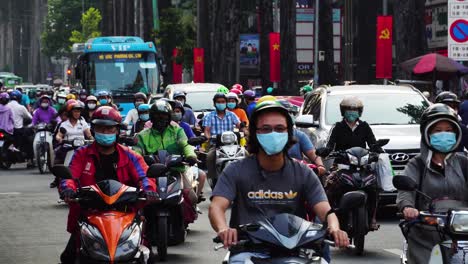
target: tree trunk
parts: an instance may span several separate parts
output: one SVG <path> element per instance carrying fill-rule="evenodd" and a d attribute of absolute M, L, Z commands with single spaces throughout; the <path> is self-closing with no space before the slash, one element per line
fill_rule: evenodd
<path fill-rule="evenodd" d="M 336 73 L 334 67 L 334 61 L 333 38 L 333 29 L 332 6 L 333 0 L 325 0 L 320 3 L 319 10 L 319 27 L 320 31 L 319 38 L 319 50 L 324 51 L 325 55 L 325 60 L 319 63 L 319 84 L 328 84 L 332 85 L 337 84 L 337 80 Z"/>
<path fill-rule="evenodd" d="M 260 59 L 262 86 L 265 93 L 268 87 L 272 86 L 270 79 L 270 57 L 269 33 L 273 32 L 273 14 L 272 16 L 273 9 L 271 0 L 259 0 L 259 4 L 260 30 Z"/>
<path fill-rule="evenodd" d="M 377 1 L 360 1 L 356 10 L 356 18 L 358 27 L 355 40 L 357 53 L 356 51 L 355 61 L 357 65 L 356 70 L 356 83 L 365 84 L 369 83 L 370 79 L 375 79 L 375 76 L 370 76 L 373 71 L 371 66 L 375 61 L 376 27 Z"/>
<path fill-rule="evenodd" d="M 404 1 L 398 1 L 394 6 L 394 32 L 396 47 L 395 46 L 396 54 L 396 59 L 394 63 L 397 65 L 406 60 L 425 54 L 427 51 L 427 43 L 425 33 L 424 17 L 425 13 L 425 0 L 408 0 Z M 401 67 L 397 67 L 395 78 L 406 78 L 408 77 L 406 73 L 402 71 Z"/>
<path fill-rule="evenodd" d="M 297 76 L 296 33 L 296 2 L 288 0 L 280 0 L 280 44 L 281 78 L 281 84 L 278 92 L 281 94 L 298 94 Z"/>
<path fill-rule="evenodd" d="M 204 49 L 205 57 L 204 64 L 205 72 L 205 81 L 210 82 L 212 81 L 211 66 L 211 61 L 212 62 L 210 54 L 211 54 L 211 42 L 210 40 L 211 36 L 210 31 L 211 33 L 210 26 L 210 14 L 213 12 L 210 12 L 211 4 L 209 0 L 198 0 L 198 18 L 197 16 L 198 26 L 197 31 L 198 37 L 197 42 L 197 46 Z"/>

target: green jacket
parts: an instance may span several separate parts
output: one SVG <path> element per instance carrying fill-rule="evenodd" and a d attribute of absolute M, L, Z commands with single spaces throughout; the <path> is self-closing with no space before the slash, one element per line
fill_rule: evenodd
<path fill-rule="evenodd" d="M 194 151 L 194 147 L 187 143 L 187 137 L 183 129 L 177 126 L 170 125 L 163 131 L 162 135 L 158 130 L 152 128 L 143 130 L 138 134 L 137 139 L 137 148 L 134 150 L 142 155 L 154 154 L 157 150 L 165 150 L 169 152 L 169 154 L 179 155 L 183 155 L 186 157 L 197 157 Z"/>

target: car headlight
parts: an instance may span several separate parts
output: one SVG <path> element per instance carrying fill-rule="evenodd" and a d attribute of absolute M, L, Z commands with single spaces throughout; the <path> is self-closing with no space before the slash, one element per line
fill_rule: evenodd
<path fill-rule="evenodd" d="M 452 211 L 450 218 L 450 226 L 451 230 L 455 233 L 463 234 L 467 234 L 468 236 L 468 211 Z"/>
<path fill-rule="evenodd" d="M 221 142 L 226 145 L 233 144 L 237 141 L 237 136 L 231 131 L 226 132 L 222 133 L 221 138 Z"/>
<path fill-rule="evenodd" d="M 83 139 L 81 139 L 77 138 L 79 139 L 74 139 L 72 144 L 74 148 L 75 147 L 80 147 L 84 145 L 85 143 Z"/>
<path fill-rule="evenodd" d="M 81 233 L 81 242 L 88 255 L 95 260 L 110 261 L 110 257 L 109 254 L 108 249 L 99 231 L 96 227 L 87 224 L 83 224 L 80 231 Z"/>
<path fill-rule="evenodd" d="M 117 261 L 127 261 L 135 256 L 135 252 L 138 248 L 140 243 L 141 233 L 140 227 L 135 223 L 125 229 L 120 238 L 118 246 L 116 250 L 115 259 Z"/>
<path fill-rule="evenodd" d="M 368 164 L 369 158 L 369 154 L 366 155 L 362 157 L 361 156 L 360 163 L 361 165 L 365 165 Z"/>
<path fill-rule="evenodd" d="M 359 165 L 359 161 L 358 158 L 348 153 L 347 155 L 350 162 L 350 164 L 358 166 L 356 165 Z"/>

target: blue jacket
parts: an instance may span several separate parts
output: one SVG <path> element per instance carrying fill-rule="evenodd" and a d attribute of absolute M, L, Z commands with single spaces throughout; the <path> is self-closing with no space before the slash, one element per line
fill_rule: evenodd
<path fill-rule="evenodd" d="M 468 124 L 468 100 L 464 100 L 460 106 L 459 109 L 459 115 L 460 115 L 462 119 L 462 123 L 466 125 Z"/>

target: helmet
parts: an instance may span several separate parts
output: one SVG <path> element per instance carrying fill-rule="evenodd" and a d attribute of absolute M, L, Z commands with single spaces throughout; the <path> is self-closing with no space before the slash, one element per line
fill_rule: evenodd
<path fill-rule="evenodd" d="M 313 90 L 312 87 L 313 86 L 307 85 L 306 85 L 302 87 L 301 90 L 303 93 L 311 92 Z"/>
<path fill-rule="evenodd" d="M 285 99 L 282 99 L 278 100 L 278 102 L 279 103 L 288 110 L 289 113 L 297 114 L 297 110 L 293 107 L 293 104 L 289 101 Z"/>
<path fill-rule="evenodd" d="M 173 98 L 174 100 L 179 97 L 184 97 L 182 98 L 186 99 L 186 96 L 184 92 L 182 91 L 174 91 Z"/>
<path fill-rule="evenodd" d="M 138 112 L 145 112 L 150 110 L 150 105 L 148 104 L 140 104 L 138 107 Z"/>
<path fill-rule="evenodd" d="M 440 121 L 447 121 L 451 123 L 454 127 L 456 131 L 455 132 L 457 136 L 457 143 L 450 152 L 454 151 L 457 148 L 461 141 L 462 135 L 462 131 L 460 125 L 458 121 L 458 115 L 453 109 L 446 105 L 441 103 L 437 103 L 428 107 L 423 113 L 421 117 L 420 126 L 420 131 L 422 136 L 422 140 L 424 144 L 434 151 L 436 150 L 431 146 L 429 136 L 429 132 L 431 127 L 435 124 Z"/>
<path fill-rule="evenodd" d="M 1 92 L 3 93 L 0 93 L 0 99 L 4 99 L 9 100 L 10 98 L 9 94 L 5 92 Z"/>
<path fill-rule="evenodd" d="M 79 95 L 79 92 L 75 89 L 74 88 L 70 90 L 69 93 L 75 95 L 75 96 Z"/>
<path fill-rule="evenodd" d="M 15 90 L 10 93 L 10 98 L 13 100 L 21 100 L 22 96 L 22 93 L 19 91 Z"/>
<path fill-rule="evenodd" d="M 57 95 L 57 99 L 58 97 L 65 98 L 68 96 L 63 92 L 59 92 Z"/>
<path fill-rule="evenodd" d="M 97 102 L 98 101 L 96 97 L 92 95 L 91 95 L 86 98 L 86 102 L 91 101 L 96 101 Z"/>
<path fill-rule="evenodd" d="M 269 87 L 266 89 L 266 93 L 268 94 L 272 94 L 274 90 L 273 87 Z"/>
<path fill-rule="evenodd" d="M 134 97 L 134 101 L 139 100 L 137 99 L 143 100 L 146 104 L 147 100 L 147 96 L 144 93 L 140 92 L 139 92 L 135 94 Z"/>
<path fill-rule="evenodd" d="M 444 91 L 437 95 L 437 96 L 435 99 L 435 103 L 452 104 L 460 105 L 460 101 L 457 96 L 457 95 L 453 93 L 448 91 Z"/>
<path fill-rule="evenodd" d="M 248 99 L 255 99 L 256 96 L 254 91 L 250 90 L 246 90 L 244 93 L 244 97 Z"/>
<path fill-rule="evenodd" d="M 40 102 L 41 101 L 44 99 L 47 99 L 49 102 L 50 104 L 51 98 L 47 95 L 45 94 L 41 96 L 38 101 Z"/>
<path fill-rule="evenodd" d="M 184 107 L 180 102 L 176 101 L 175 101 L 173 105 L 173 109 L 175 110 L 177 108 L 181 109 L 182 113 L 182 117 L 185 113 L 185 109 Z"/>
<path fill-rule="evenodd" d="M 217 99 L 224 98 L 226 101 L 227 99 L 226 95 L 227 94 L 218 92 L 214 95 L 213 100 L 214 104 L 215 103 Z"/>
<path fill-rule="evenodd" d="M 363 108 L 363 104 L 361 100 L 355 96 L 347 96 L 341 101 L 340 106 L 341 115 L 344 116 L 345 111 L 348 110 L 357 110 L 359 113 L 359 115 L 362 115 Z"/>
<path fill-rule="evenodd" d="M 108 91 L 102 90 L 98 92 L 97 91 L 96 97 L 109 97 L 110 95 L 110 93 Z"/>
<path fill-rule="evenodd" d="M 217 90 L 217 93 L 221 93 L 226 94 L 229 92 L 229 89 L 224 86 L 220 86 Z"/>
<path fill-rule="evenodd" d="M 67 95 L 66 96 L 67 101 L 68 100 L 72 100 L 70 99 L 76 100 L 76 96 L 74 94 L 70 93 Z"/>
<path fill-rule="evenodd" d="M 173 110 L 171 105 L 168 101 L 159 99 L 152 105 L 149 111 L 151 113 L 149 113 L 151 118 L 155 115 L 159 113 L 161 113 L 169 115 L 169 118 L 171 115 Z"/>
<path fill-rule="evenodd" d="M 238 100 L 239 99 L 237 94 L 232 92 L 228 92 L 230 93 L 226 94 L 226 98 L 229 99 L 234 99 Z"/>
<path fill-rule="evenodd" d="M 242 85 L 237 83 L 238 84 L 234 84 L 231 88 L 231 92 L 233 89 L 236 89 L 242 92 L 243 90 L 243 86 Z"/>
<path fill-rule="evenodd" d="M 95 125 L 110 126 L 116 126 L 120 124 L 122 120 L 122 118 L 118 110 L 116 110 L 112 107 L 108 106 L 101 106 L 94 112 L 91 118 L 91 124 Z"/>
<path fill-rule="evenodd" d="M 83 104 L 79 101 L 76 101 L 75 99 L 70 99 L 68 102 L 67 100 L 66 111 L 69 112 L 75 109 L 82 109 L 84 108 Z"/>
<path fill-rule="evenodd" d="M 230 90 L 230 93 L 234 93 L 238 95 L 242 95 L 242 91 L 238 89 L 234 88 Z"/>
<path fill-rule="evenodd" d="M 81 89 L 79 95 L 87 95 L 88 93 L 85 89 Z"/>
<path fill-rule="evenodd" d="M 265 95 L 267 96 L 264 96 L 258 99 L 257 103 L 256 104 L 258 105 L 262 103 L 262 102 L 269 101 L 275 101 L 277 100 L 276 97 L 269 95 Z"/>

